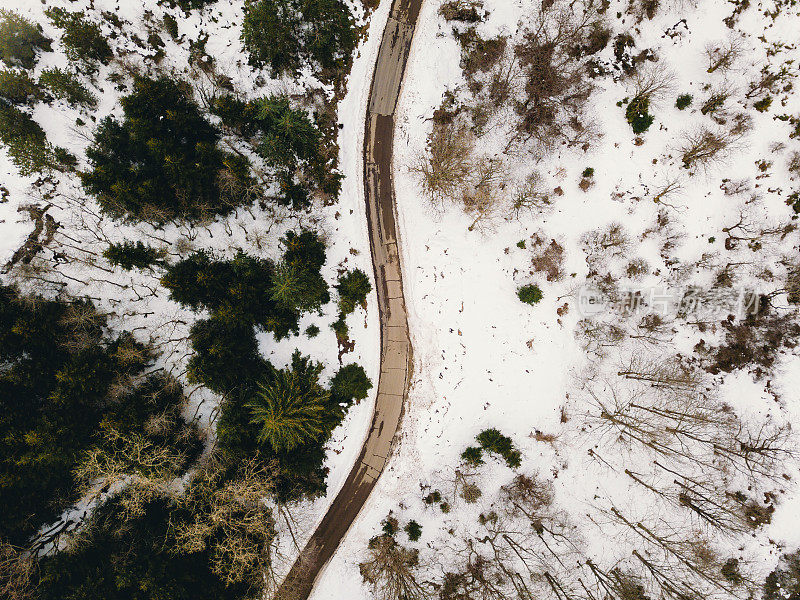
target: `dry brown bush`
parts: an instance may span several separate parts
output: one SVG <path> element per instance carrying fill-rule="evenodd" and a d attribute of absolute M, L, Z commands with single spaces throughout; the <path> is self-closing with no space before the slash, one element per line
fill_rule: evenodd
<path fill-rule="evenodd" d="M 458 198 L 462 190 L 464 182 L 470 175 L 473 169 L 472 153 L 473 145 L 469 130 L 460 123 L 455 122 L 444 124 L 434 124 L 425 153 L 417 158 L 409 169 L 420 176 L 423 190 L 437 205 Z"/>

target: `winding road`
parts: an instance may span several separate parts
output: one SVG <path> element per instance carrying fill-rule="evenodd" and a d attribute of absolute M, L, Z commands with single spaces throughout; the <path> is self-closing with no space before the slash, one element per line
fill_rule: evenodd
<path fill-rule="evenodd" d="M 409 383 L 412 357 L 404 298 L 395 214 L 395 202 L 392 172 L 392 157 L 394 138 L 394 116 L 414 32 L 423 0 L 393 0 L 391 12 L 386 25 L 372 79 L 366 121 L 363 158 L 365 193 L 371 249 L 380 319 L 381 355 L 377 397 L 370 430 L 358 458 L 340 491 L 288 574 L 275 598 L 282 600 L 304 600 L 308 598 L 321 571 L 331 558 L 372 491 L 389 458 L 402 414 Z"/>

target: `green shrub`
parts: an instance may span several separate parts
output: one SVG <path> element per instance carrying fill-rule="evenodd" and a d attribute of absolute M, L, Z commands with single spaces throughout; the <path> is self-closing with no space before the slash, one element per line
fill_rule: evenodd
<path fill-rule="evenodd" d="M 521 452 L 515 448 L 512 439 L 504 435 L 495 428 L 490 428 L 479 433 L 476 438 L 482 449 L 491 453 L 497 454 L 503 458 L 509 467 L 516 468 L 520 466 L 521 462 Z"/>
<path fill-rule="evenodd" d="M 640 96 L 632 99 L 629 103 L 626 109 L 626 120 L 631 126 L 634 133 L 638 135 L 648 130 L 654 121 L 654 117 L 648 113 L 650 102 L 649 98 Z"/>
<path fill-rule="evenodd" d="M 753 106 L 758 112 L 764 112 L 768 110 L 771 105 L 773 100 L 772 96 L 768 96 L 754 103 Z"/>
<path fill-rule="evenodd" d="M 53 25 L 63 30 L 61 41 L 65 48 L 67 56 L 74 61 L 95 60 L 107 65 L 109 60 L 113 57 L 113 53 L 98 24 L 87 19 L 82 11 L 71 12 L 59 7 L 45 9 L 45 13 Z"/>
<path fill-rule="evenodd" d="M 419 540 L 421 536 L 422 532 L 422 527 L 416 520 L 411 520 L 405 525 L 404 530 L 408 536 L 411 542 L 415 542 Z"/>
<path fill-rule="evenodd" d="M 589 178 L 593 177 L 594 173 L 594 168 L 590 167 L 586 167 L 582 173 L 582 177 L 585 178 Z"/>
<path fill-rule="evenodd" d="M 397 519 L 390 515 L 381 522 L 383 534 L 390 537 L 395 535 L 399 529 L 399 523 Z"/>
<path fill-rule="evenodd" d="M 140 77 L 135 80 L 133 93 L 120 99 L 125 117 L 121 123 L 109 116 L 102 121 L 86 154 L 92 168 L 81 176 L 86 191 L 96 196 L 103 211 L 117 218 L 136 219 L 162 223 L 176 218 L 195 219 L 210 214 L 226 214 L 248 198 L 224 195 L 221 191 L 220 178 L 224 172 L 230 182 L 241 183 L 247 181 L 249 168 L 243 159 L 220 151 L 217 147 L 218 133 L 202 116 L 197 106 L 180 83 L 168 78 L 152 79 Z"/>
<path fill-rule="evenodd" d="M 54 97 L 65 101 L 72 106 L 83 106 L 89 108 L 95 108 L 97 104 L 97 99 L 85 85 L 78 79 L 76 75 L 66 70 L 54 67 L 42 71 L 39 77 L 39 84 L 47 89 Z"/>
<path fill-rule="evenodd" d="M 354 311 L 358 304 L 366 309 L 366 299 L 367 295 L 372 289 L 368 276 L 360 268 L 355 270 L 346 272 L 339 276 L 336 288 L 339 294 L 339 309 L 342 314 L 348 315 Z"/>
<path fill-rule="evenodd" d="M 0 104 L 0 140 L 6 146 L 12 161 L 23 176 L 29 176 L 34 174 L 74 165 L 76 159 L 64 149 L 54 147 L 47 142 L 46 135 L 40 126 L 26 113 L 12 106 Z"/>
<path fill-rule="evenodd" d="M 346 320 L 343 315 L 340 314 L 338 320 L 331 324 L 331 327 L 335 334 L 339 345 L 349 340 L 349 328 L 347 324 Z"/>
<path fill-rule="evenodd" d="M 121 243 L 112 243 L 103 253 L 104 257 L 112 264 L 120 267 L 127 271 L 137 268 L 142 269 L 147 268 L 155 264 L 161 264 L 165 255 L 165 251 L 154 248 L 139 241 L 135 243 L 128 241 Z"/>
<path fill-rule="evenodd" d="M 451 511 L 451 507 L 449 503 L 447 502 L 442 502 L 440 505 L 440 509 L 443 513 L 447 514 Z"/>
<path fill-rule="evenodd" d="M 347 4 L 341 0 L 247 0 L 245 4 L 245 15 L 242 27 L 242 41 L 249 55 L 250 64 L 257 67 L 269 67 L 273 75 L 294 74 L 305 66 L 311 67 L 322 81 L 331 82 L 341 76 L 357 43 L 357 34 L 354 21 Z"/>
<path fill-rule="evenodd" d="M 800 595 L 800 551 L 796 551 L 790 554 L 786 554 L 782 555 L 776 568 L 767 576 L 763 590 L 763 600 L 796 600 Z"/>
<path fill-rule="evenodd" d="M 517 290 L 517 295 L 520 301 L 532 305 L 538 303 L 543 297 L 543 293 L 537 285 L 533 284 L 529 284 L 521 287 Z"/>
<path fill-rule="evenodd" d="M 340 368 L 336 373 L 332 379 L 330 385 L 332 397 L 337 401 L 348 405 L 354 401 L 357 402 L 367 397 L 370 389 L 374 386 L 362 366 L 352 363 Z"/>
<path fill-rule="evenodd" d="M 483 454 L 483 449 L 480 447 L 470 446 L 463 451 L 461 455 L 461 459 L 471 466 L 476 467 L 484 463 Z"/>
<path fill-rule="evenodd" d="M 6 103 L 14 105 L 30 105 L 44 98 L 42 91 L 26 72 L 6 69 L 0 71 L 0 100 L 4 100 Z"/>
<path fill-rule="evenodd" d="M 174 16 L 169 14 L 165 14 L 163 18 L 163 26 L 165 31 L 169 34 L 173 41 L 177 41 L 179 37 L 179 30 L 177 21 Z"/>
<path fill-rule="evenodd" d="M 305 331 L 306 336 L 311 339 L 312 338 L 314 338 L 318 336 L 320 332 L 320 328 L 317 325 L 313 324 L 307 327 Z"/>
<path fill-rule="evenodd" d="M 428 505 L 439 503 L 441 502 L 441 494 L 438 490 L 434 490 L 423 498 L 423 502 Z"/>
<path fill-rule="evenodd" d="M 691 105 L 693 98 L 691 94 L 686 93 L 678 96 L 676 100 L 675 105 L 679 110 L 683 110 Z"/>
<path fill-rule="evenodd" d="M 8 66 L 16 66 L 28 69 L 33 68 L 37 61 L 37 50 L 51 51 L 51 40 L 44 35 L 40 25 L 36 25 L 12 11 L 0 9 L 0 59 Z"/>

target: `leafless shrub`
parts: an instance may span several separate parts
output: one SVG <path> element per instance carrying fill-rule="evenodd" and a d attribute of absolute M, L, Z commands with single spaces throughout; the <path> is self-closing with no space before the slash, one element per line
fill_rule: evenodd
<path fill-rule="evenodd" d="M 274 475 L 271 470 L 259 465 L 254 459 L 239 465 L 234 480 L 225 481 L 224 474 L 232 467 L 213 458 L 195 477 L 188 491 L 177 500 L 192 516 L 192 520 L 175 524 L 174 531 L 178 551 L 190 553 L 210 549 L 212 569 L 229 585 L 245 581 L 260 587 L 263 583 L 263 571 L 269 561 L 269 548 L 274 535 L 274 523 L 271 511 L 264 501 L 273 491 Z"/>
<path fill-rule="evenodd" d="M 533 524 L 541 522 L 553 504 L 554 497 L 552 484 L 546 480 L 540 479 L 537 475 L 529 476 L 520 473 L 508 484 L 501 488 L 501 498 L 507 505 L 507 510 L 510 516 L 523 516 Z"/>
<path fill-rule="evenodd" d="M 675 75 L 664 62 L 650 62 L 635 71 L 629 80 L 628 85 L 632 99 L 631 103 L 645 99 L 652 103 L 656 103 L 665 96 L 673 92 L 675 88 Z"/>
<path fill-rule="evenodd" d="M 710 44 L 706 46 L 705 53 L 708 60 L 708 67 L 707 72 L 712 73 L 718 70 L 725 71 L 729 70 L 734 64 L 744 50 L 744 46 L 742 41 L 733 37 L 731 37 L 718 44 Z"/>
<path fill-rule="evenodd" d="M 627 251 L 630 245 L 630 239 L 623 225 L 617 222 L 612 222 L 604 228 L 599 228 L 585 233 L 581 238 L 581 242 L 588 256 L 600 256 L 604 255 L 619 256 L 623 256 Z"/>
<path fill-rule="evenodd" d="M 679 149 L 684 167 L 688 169 L 695 167 L 707 168 L 714 164 L 725 160 L 729 155 L 732 145 L 735 140 L 734 136 L 723 131 L 714 131 L 705 127 L 702 127 L 685 133 Z"/>
<path fill-rule="evenodd" d="M 545 246 L 543 246 L 543 240 L 537 236 L 534 240 L 534 245 L 535 251 L 531 260 L 531 264 L 536 271 L 545 273 L 548 282 L 558 281 L 562 279 L 564 275 L 563 267 L 564 253 L 563 247 L 554 240 Z"/>
<path fill-rule="evenodd" d="M 544 210 L 552 205 L 552 200 L 549 194 L 541 189 L 542 185 L 541 177 L 539 173 L 535 171 L 527 176 L 522 182 L 515 185 L 512 197 L 512 207 L 515 217 L 519 217 L 522 210 Z"/>
<path fill-rule="evenodd" d="M 439 204 L 459 197 L 465 180 L 469 177 L 473 169 L 472 156 L 472 143 L 468 129 L 459 123 L 435 125 L 429 138 L 425 154 L 419 157 L 411 167 L 411 171 L 420 176 L 423 189 L 430 199 Z"/>
<path fill-rule="evenodd" d="M 23 549 L 15 547 L 5 540 L 0 540 L 0 596 L 9 600 L 33 600 L 36 596 L 36 586 L 34 582 L 37 567 L 35 559 Z"/>
<path fill-rule="evenodd" d="M 439 13 L 446 21 L 462 21 L 471 23 L 481 21 L 482 2 L 475 0 L 449 0 L 441 5 L 439 9 Z"/>
<path fill-rule="evenodd" d="M 473 221 L 469 227 L 470 232 L 477 226 L 489 222 L 498 216 L 500 205 L 500 188 L 505 177 L 504 166 L 501 160 L 485 156 L 479 158 L 475 161 L 471 177 L 463 179 L 461 183 L 461 201 L 465 212 L 473 217 Z"/>
<path fill-rule="evenodd" d="M 585 105 L 593 88 L 585 67 L 585 58 L 601 50 L 607 43 L 610 35 L 591 2 L 557 2 L 542 3 L 541 9 L 524 33 L 522 40 L 515 47 L 515 55 L 522 69 L 524 80 L 524 96 L 517 101 L 516 111 L 520 118 L 517 137 L 524 141 L 534 141 L 544 148 L 561 141 L 573 144 L 583 142 L 591 127 L 586 122 Z"/>

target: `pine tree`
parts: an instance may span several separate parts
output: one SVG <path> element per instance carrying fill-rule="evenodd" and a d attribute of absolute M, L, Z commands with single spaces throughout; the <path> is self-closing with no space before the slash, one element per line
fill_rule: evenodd
<path fill-rule="evenodd" d="M 259 383 L 256 398 L 248 405 L 252 413 L 251 422 L 259 427 L 258 442 L 267 443 L 277 452 L 288 451 L 305 444 L 326 437 L 330 432 L 332 423 L 329 408 L 330 393 L 321 386 L 318 381 L 322 365 L 318 363 L 313 363 L 306 357 L 301 357 L 296 351 L 291 369 L 278 370 L 267 380 Z"/>

